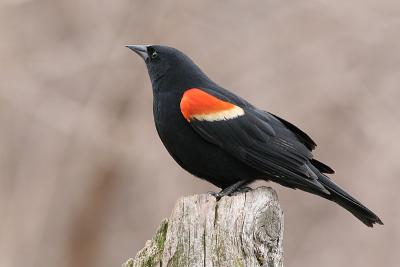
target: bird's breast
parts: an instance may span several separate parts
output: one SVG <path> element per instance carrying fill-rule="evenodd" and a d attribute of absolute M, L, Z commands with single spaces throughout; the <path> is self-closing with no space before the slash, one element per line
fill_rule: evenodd
<path fill-rule="evenodd" d="M 218 146 L 207 141 L 200 136 L 192 127 L 182 114 L 180 108 L 180 97 L 168 96 L 159 96 L 154 100 L 153 105 L 154 119 L 157 131 L 162 142 L 170 154 L 179 165 L 189 172 L 197 176 L 205 179 L 220 187 L 225 187 L 236 181 L 238 178 L 245 179 L 255 178 L 257 172 L 253 171 Z"/>

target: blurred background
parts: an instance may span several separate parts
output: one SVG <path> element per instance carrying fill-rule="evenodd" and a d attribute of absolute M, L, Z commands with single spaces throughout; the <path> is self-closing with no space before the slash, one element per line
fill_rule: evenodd
<path fill-rule="evenodd" d="M 327 0 L 207 1 L 143 1 L 0 0 L 0 267 L 22 266 L 95 267 L 117 266 L 136 253 L 153 234 L 162 219 L 167 217 L 179 197 L 218 189 L 184 172 L 170 157 L 159 140 L 153 124 L 151 87 L 143 61 L 123 45 L 130 44 L 165 44 L 179 48 L 191 56 L 214 80 L 253 103 L 294 123 L 311 135 L 319 145 L 315 153 L 317 158 L 334 167 L 337 172 L 332 178 L 379 215 L 386 224 L 370 230 L 342 208 L 311 195 L 270 184 L 277 191 L 285 213 L 285 266 L 398 266 L 397 256 L 400 249 L 400 196 L 397 189 L 400 185 L 399 143 L 400 129 L 400 77 L 400 2 L 387 0 L 378 1 L 366 0 L 342 1 Z"/>

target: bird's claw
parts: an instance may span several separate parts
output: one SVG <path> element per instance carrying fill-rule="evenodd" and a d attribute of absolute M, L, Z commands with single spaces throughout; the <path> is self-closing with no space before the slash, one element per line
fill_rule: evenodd
<path fill-rule="evenodd" d="M 215 197 L 218 202 L 224 195 L 220 194 L 221 192 L 216 193 L 218 192 L 208 191 L 210 192 L 206 192 L 209 194 L 210 194 L 210 195 Z"/>
<path fill-rule="evenodd" d="M 209 194 L 215 197 L 218 202 L 222 197 L 227 196 L 234 196 L 242 193 L 246 193 L 252 190 L 252 188 L 250 187 L 245 186 L 238 188 L 232 192 L 229 190 L 226 191 L 222 190 L 219 192 L 218 193 L 216 192 L 211 191 L 207 192 Z"/>
<path fill-rule="evenodd" d="M 231 193 L 230 196 L 234 196 L 242 193 L 246 193 L 252 190 L 252 188 L 250 187 L 245 186 L 243 187 L 238 188 L 235 192 Z"/>

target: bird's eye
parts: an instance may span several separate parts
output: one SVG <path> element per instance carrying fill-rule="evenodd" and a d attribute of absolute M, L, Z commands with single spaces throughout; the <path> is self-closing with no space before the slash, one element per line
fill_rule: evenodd
<path fill-rule="evenodd" d="M 155 51 L 151 54 L 151 58 L 154 59 L 158 57 L 158 53 Z"/>

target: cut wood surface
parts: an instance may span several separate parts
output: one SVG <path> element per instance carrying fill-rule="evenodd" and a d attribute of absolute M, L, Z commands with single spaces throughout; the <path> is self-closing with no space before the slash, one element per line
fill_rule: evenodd
<path fill-rule="evenodd" d="M 209 194 L 203 194 L 184 197 L 178 200 L 169 219 L 163 221 L 152 240 L 147 241 L 145 247 L 132 259 L 123 264 L 124 267 L 159 266 L 214 266 L 227 267 L 236 266 L 240 267 L 255 266 L 283 266 L 283 250 L 282 246 L 283 230 L 283 213 L 280 207 L 276 193 L 273 189 L 266 187 L 260 187 L 251 191 L 224 198 L 217 201 L 215 197 Z"/>

